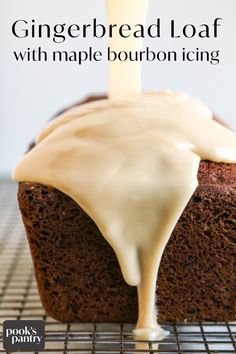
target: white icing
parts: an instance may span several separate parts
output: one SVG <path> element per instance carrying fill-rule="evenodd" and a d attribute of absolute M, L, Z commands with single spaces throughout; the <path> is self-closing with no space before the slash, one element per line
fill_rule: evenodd
<path fill-rule="evenodd" d="M 141 66 L 139 62 L 121 61 L 117 60 L 109 63 L 109 97 L 112 98 L 117 99 L 117 97 L 125 97 L 131 94 L 141 94 Z M 106 0 L 107 4 L 108 17 L 109 23 L 121 26 L 127 24 L 135 28 L 135 24 L 144 24 L 148 7 L 149 0 Z M 110 48 L 117 53 L 124 51 L 128 52 L 131 51 L 141 51 L 143 42 L 143 38 L 136 38 L 132 36 L 126 38 L 120 37 L 117 32 L 110 40 Z"/>
<path fill-rule="evenodd" d="M 13 176 L 16 181 L 37 182 L 57 188 L 75 200 L 97 224 L 102 234 L 115 251 L 124 277 L 127 283 L 138 287 L 139 313 L 135 335 L 144 338 L 161 338 L 164 333 L 157 323 L 155 305 L 156 279 L 159 265 L 164 248 L 176 223 L 198 184 L 197 175 L 200 159 L 207 159 L 218 162 L 236 162 L 236 137 L 231 131 L 212 120 L 211 112 L 202 103 L 181 93 L 162 92 L 128 97 L 122 100 L 104 100 L 76 107 L 66 112 L 50 123 L 38 138 L 36 147 L 24 156 L 16 168 Z"/>

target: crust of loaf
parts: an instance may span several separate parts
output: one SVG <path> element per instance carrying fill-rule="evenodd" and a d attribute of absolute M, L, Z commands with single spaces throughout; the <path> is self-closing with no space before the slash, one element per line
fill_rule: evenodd
<path fill-rule="evenodd" d="M 58 320 L 65 322 L 136 322 L 138 312 L 136 288 L 128 286 L 124 281 L 115 254 L 90 217 L 69 197 L 56 189 L 38 184 L 25 182 L 19 184 L 18 196 L 19 204 L 31 251 L 39 291 L 42 302 L 48 314 Z M 199 186 L 186 207 L 171 236 L 163 255 L 157 281 L 158 297 L 157 304 L 159 321 L 198 321 L 202 320 L 229 321 L 236 319 L 236 172 L 236 165 L 214 163 L 202 161 L 199 170 Z"/>
<path fill-rule="evenodd" d="M 123 322 L 127 323 L 136 322 L 138 310 L 136 288 L 128 285 L 124 282 L 114 251 L 103 237 L 95 224 L 90 218 L 71 198 L 54 188 L 34 183 L 19 183 L 18 196 L 19 205 L 31 252 L 40 296 L 47 313 L 54 318 L 63 322 Z M 157 305 L 159 321 L 229 321 L 236 320 L 236 164 L 220 164 L 202 160 L 198 174 L 199 186 L 186 207 L 173 232 L 164 252 L 159 271 L 157 285 L 158 292 Z M 87 98 L 84 103 L 98 98 Z"/>

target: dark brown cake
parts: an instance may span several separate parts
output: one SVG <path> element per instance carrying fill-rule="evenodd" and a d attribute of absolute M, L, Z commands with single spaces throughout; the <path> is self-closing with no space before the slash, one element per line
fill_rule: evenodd
<path fill-rule="evenodd" d="M 20 183 L 18 194 L 19 203 L 32 255 L 40 296 L 47 313 L 56 319 L 65 322 L 136 322 L 138 312 L 136 288 L 128 285 L 124 282 L 115 253 L 103 237 L 95 224 L 73 200 L 61 192 L 53 188 L 33 183 Z M 202 320 L 225 321 L 236 320 L 236 164 L 220 164 L 204 161 L 200 163 L 199 176 L 199 185 L 176 226 L 163 255 L 157 281 L 158 295 L 157 306 L 159 321 L 197 321 Z"/>

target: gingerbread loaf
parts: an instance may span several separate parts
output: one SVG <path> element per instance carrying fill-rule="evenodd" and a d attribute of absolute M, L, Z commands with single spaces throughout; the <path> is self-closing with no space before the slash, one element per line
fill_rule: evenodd
<path fill-rule="evenodd" d="M 69 197 L 56 189 L 38 184 L 25 182 L 19 184 L 18 200 L 30 247 L 39 291 L 42 302 L 49 315 L 62 322 L 133 322 L 137 320 L 138 309 L 136 288 L 127 285 L 123 279 L 115 253 L 101 234 L 93 220 Z M 174 230 L 163 254 L 157 281 L 157 305 L 159 321 L 227 321 L 236 320 L 236 165 L 202 161 L 198 173 L 199 185 L 185 209 Z"/>

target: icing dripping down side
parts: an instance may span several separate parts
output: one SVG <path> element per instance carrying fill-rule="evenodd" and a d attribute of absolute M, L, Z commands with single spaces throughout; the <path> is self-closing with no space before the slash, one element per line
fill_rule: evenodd
<path fill-rule="evenodd" d="M 102 100 L 73 108 L 61 115 L 47 126 L 38 138 L 36 147 L 25 155 L 14 170 L 13 178 L 17 181 L 37 182 L 57 188 L 75 200 L 97 224 L 102 234 L 115 251 L 124 277 L 127 283 L 138 287 L 139 313 L 135 334 L 144 339 L 161 339 L 166 333 L 158 326 L 155 304 L 156 281 L 159 265 L 164 248 L 176 223 L 197 186 L 197 175 L 200 159 L 206 159 L 217 162 L 236 162 L 236 136 L 231 131 L 212 120 L 211 112 L 202 103 L 183 94 L 168 92 L 161 92 L 128 97 L 122 100 Z M 96 183 L 93 182 L 96 174 Z"/>

